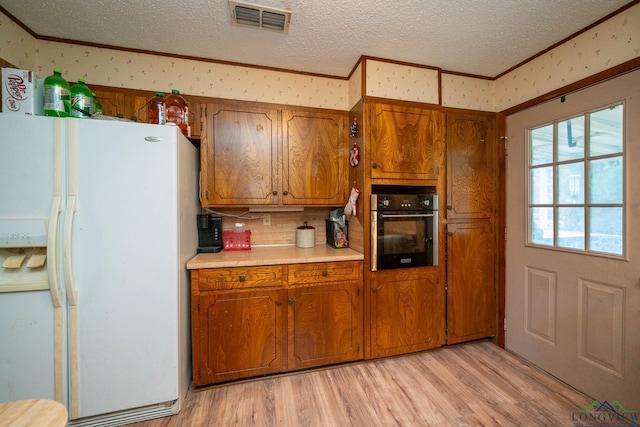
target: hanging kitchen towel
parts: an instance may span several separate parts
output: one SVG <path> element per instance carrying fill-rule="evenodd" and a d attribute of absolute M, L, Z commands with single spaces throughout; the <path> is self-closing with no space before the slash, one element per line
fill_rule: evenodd
<path fill-rule="evenodd" d="M 352 188 L 349 200 L 346 205 L 344 209 L 344 214 L 349 215 L 355 216 L 357 215 L 356 210 L 356 202 L 358 198 L 360 192 L 357 187 L 355 181 L 354 184 Z"/>

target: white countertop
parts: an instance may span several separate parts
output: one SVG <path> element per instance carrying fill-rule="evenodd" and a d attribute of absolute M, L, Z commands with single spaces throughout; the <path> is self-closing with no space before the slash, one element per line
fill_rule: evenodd
<path fill-rule="evenodd" d="M 249 250 L 239 251 L 224 251 L 217 253 L 198 254 L 187 262 L 187 269 L 197 269 L 229 267 L 292 264 L 320 262 L 351 261 L 363 260 L 365 255 L 350 248 L 335 249 L 325 244 L 309 248 L 299 248 L 294 245 L 280 246 L 267 246 L 253 247 Z"/>

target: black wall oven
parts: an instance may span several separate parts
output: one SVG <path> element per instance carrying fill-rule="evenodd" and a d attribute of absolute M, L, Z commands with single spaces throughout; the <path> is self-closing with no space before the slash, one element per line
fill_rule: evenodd
<path fill-rule="evenodd" d="M 438 262 L 438 196 L 434 194 L 412 194 L 408 195 L 392 194 L 371 194 L 371 271 L 386 269 L 402 268 L 424 266 L 436 266 Z"/>

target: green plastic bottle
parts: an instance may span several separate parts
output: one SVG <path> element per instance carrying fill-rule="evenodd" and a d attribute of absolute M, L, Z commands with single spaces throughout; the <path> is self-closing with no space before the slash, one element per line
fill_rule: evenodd
<path fill-rule="evenodd" d="M 70 86 L 66 80 L 62 77 L 62 73 L 58 68 L 54 68 L 53 74 L 45 78 L 43 88 L 44 97 L 43 106 L 45 116 L 60 117 L 70 117 Z"/>
<path fill-rule="evenodd" d="M 91 114 L 93 106 L 93 98 L 91 90 L 86 85 L 84 79 L 78 78 L 78 83 L 71 88 L 71 117 L 84 118 L 91 117 Z"/>
<path fill-rule="evenodd" d="M 93 107 L 92 114 L 95 115 L 102 115 L 103 113 L 102 107 L 95 93 L 92 93 L 93 103 Z"/>

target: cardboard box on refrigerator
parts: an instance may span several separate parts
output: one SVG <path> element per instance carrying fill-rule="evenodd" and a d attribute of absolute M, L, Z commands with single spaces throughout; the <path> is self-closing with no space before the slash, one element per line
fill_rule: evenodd
<path fill-rule="evenodd" d="M 27 70 L 23 70 L 11 68 L 2 68 L 2 112 L 8 113 L 12 112 L 15 113 L 31 115 L 43 115 L 43 93 L 44 79 L 39 76 L 34 72 Z"/>

